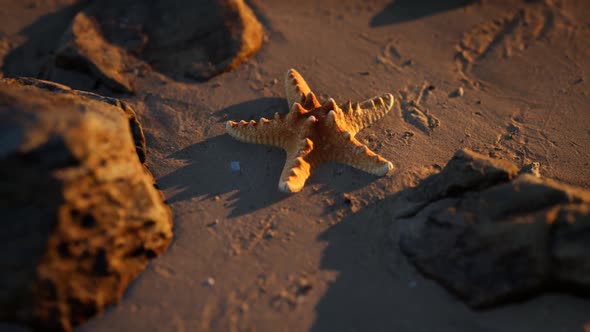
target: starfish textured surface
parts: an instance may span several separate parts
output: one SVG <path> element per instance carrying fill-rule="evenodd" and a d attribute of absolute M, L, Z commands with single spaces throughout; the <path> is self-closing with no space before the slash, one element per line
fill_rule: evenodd
<path fill-rule="evenodd" d="M 343 163 L 378 176 L 383 176 L 394 167 L 392 163 L 372 151 L 356 139 L 355 134 L 383 117 L 393 106 L 394 98 L 390 93 L 358 103 L 349 102 L 338 106 L 332 97 L 321 105 L 300 74 L 292 68 L 287 73 L 285 83 L 287 100 L 291 108 L 285 116 L 275 112 L 274 119 L 261 118 L 260 121 L 227 121 L 226 128 L 228 134 L 240 141 L 279 147 L 286 151 L 287 157 L 278 186 L 281 191 L 291 193 L 300 191 L 315 168 L 324 162 L 333 161 Z"/>

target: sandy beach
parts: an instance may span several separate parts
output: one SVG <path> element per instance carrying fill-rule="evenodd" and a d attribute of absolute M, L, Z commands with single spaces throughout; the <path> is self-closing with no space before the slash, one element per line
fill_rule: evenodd
<path fill-rule="evenodd" d="M 74 330 L 81 332 L 106 331 L 549 331 L 590 332 L 590 300 L 571 294 L 547 291 L 528 299 L 475 311 L 438 283 L 420 273 L 402 253 L 395 235 L 399 228 L 386 202 L 444 168 L 458 149 L 467 148 L 488 157 L 509 161 L 520 167 L 538 161 L 542 176 L 590 191 L 590 2 L 579 0 L 513 1 L 417 1 L 359 0 L 293 1 L 247 0 L 264 28 L 264 41 L 260 50 L 235 68 L 203 81 L 176 77 L 148 66 L 139 70 L 134 82 L 135 94 L 119 93 L 85 74 L 64 76 L 65 85 L 123 100 L 133 107 L 143 126 L 147 147 L 147 164 L 172 211 L 175 235 L 168 250 L 150 263 L 126 291 L 121 301 Z M 239 142 L 224 132 L 227 120 L 248 120 L 288 113 L 283 77 L 291 67 L 300 72 L 321 102 L 333 97 L 337 102 L 360 101 L 390 92 L 397 101 L 388 115 L 356 135 L 358 140 L 393 163 L 394 170 L 380 178 L 339 163 L 324 163 L 311 176 L 300 193 L 286 195 L 276 188 L 286 156 L 282 149 Z M 69 0 L 37 1 L 2 1 L 0 9 L 0 64 L 3 77 L 40 76 L 68 24 L 84 4 Z M 27 331 L 18 325 L 0 324 L 1 331 Z"/>

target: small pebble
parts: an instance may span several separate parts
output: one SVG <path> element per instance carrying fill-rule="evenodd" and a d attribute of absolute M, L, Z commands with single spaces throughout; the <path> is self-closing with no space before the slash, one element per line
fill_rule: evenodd
<path fill-rule="evenodd" d="M 540 170 L 540 163 L 538 162 L 533 162 L 529 164 L 528 164 L 521 168 L 522 169 L 518 172 L 521 174 L 530 174 L 535 176 L 536 177 L 541 177 Z"/>
<path fill-rule="evenodd" d="M 411 59 L 409 59 L 405 61 L 402 64 L 402 66 L 412 66 L 414 63 L 415 62 Z"/>
<path fill-rule="evenodd" d="M 215 279 L 211 277 L 209 277 L 202 282 L 202 283 L 204 286 L 208 286 L 209 287 L 214 285 L 215 283 Z"/>
<path fill-rule="evenodd" d="M 462 97 L 464 94 L 464 89 L 461 87 L 458 88 L 458 89 L 451 91 L 448 95 L 449 98 L 453 98 Z"/>
<path fill-rule="evenodd" d="M 232 171 L 236 172 L 240 171 L 240 165 L 239 161 L 234 161 L 230 162 L 230 167 Z"/>
<path fill-rule="evenodd" d="M 461 97 L 464 95 L 464 89 L 461 87 L 459 87 L 459 88 L 449 93 L 448 97 L 452 98 Z"/>

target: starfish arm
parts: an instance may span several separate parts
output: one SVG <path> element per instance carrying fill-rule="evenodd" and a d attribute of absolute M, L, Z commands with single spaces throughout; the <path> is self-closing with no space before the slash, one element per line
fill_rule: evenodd
<path fill-rule="evenodd" d="M 285 148 L 286 140 L 288 129 L 285 125 L 283 120 L 277 112 L 275 115 L 275 119 L 271 120 L 262 117 L 257 123 L 254 119 L 249 122 L 243 120 L 239 122 L 229 121 L 226 124 L 226 131 L 229 135 L 238 140 L 247 143 L 262 144 Z"/>
<path fill-rule="evenodd" d="M 366 100 L 360 103 L 353 104 L 351 101 L 340 106 L 347 120 L 355 130 L 351 134 L 355 134 L 359 131 L 367 127 L 385 116 L 391 109 L 394 103 L 394 96 L 388 93 L 381 96 Z"/>
<path fill-rule="evenodd" d="M 306 101 L 307 97 L 311 92 L 311 90 L 301 75 L 294 69 L 290 69 L 287 73 L 285 79 L 286 96 L 287 98 L 288 105 L 290 108 L 292 104 L 297 102 L 302 104 Z"/>
<path fill-rule="evenodd" d="M 334 156 L 334 161 L 346 164 L 371 174 L 379 176 L 384 176 L 393 168 L 393 164 L 379 155 L 370 150 L 370 149 L 351 136 L 349 142 L 341 152 Z"/>
<path fill-rule="evenodd" d="M 292 193 L 299 192 L 303 187 L 310 175 L 313 168 L 307 158 L 313 149 L 313 143 L 310 139 L 306 138 L 291 147 L 292 148 L 287 149 L 287 159 L 281 175 L 278 187 L 281 192 Z"/>

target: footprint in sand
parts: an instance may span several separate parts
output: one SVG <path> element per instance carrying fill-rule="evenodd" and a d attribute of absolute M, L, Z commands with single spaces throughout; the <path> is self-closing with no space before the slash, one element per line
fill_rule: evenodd
<path fill-rule="evenodd" d="M 464 76 L 468 77 L 471 73 L 472 68 L 481 60 L 489 56 L 508 58 L 518 52 L 524 52 L 530 45 L 547 37 L 558 25 L 567 22 L 552 5 L 543 3 L 536 3 L 510 11 L 505 14 L 477 25 L 465 33 L 456 46 L 455 62 L 459 72 Z"/>
<path fill-rule="evenodd" d="M 399 113 L 403 121 L 417 128 L 428 135 L 436 128 L 440 126 L 440 120 L 430 113 L 428 109 L 421 104 L 427 99 L 429 94 L 435 87 L 425 82 L 420 88 L 411 90 L 407 88 L 399 92 L 398 98 L 396 99 L 400 102 L 395 104 L 399 107 Z"/>

